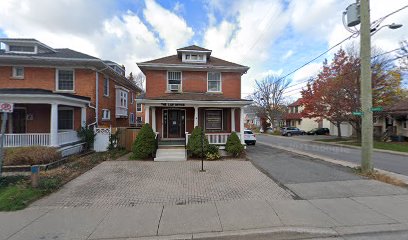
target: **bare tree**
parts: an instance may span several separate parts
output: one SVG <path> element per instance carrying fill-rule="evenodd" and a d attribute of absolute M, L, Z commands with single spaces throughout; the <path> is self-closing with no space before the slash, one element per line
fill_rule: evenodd
<path fill-rule="evenodd" d="M 129 81 L 133 81 L 136 85 L 142 89 L 144 89 L 144 83 L 146 78 L 144 74 L 141 72 L 139 72 L 135 77 L 131 71 L 127 77 Z"/>
<path fill-rule="evenodd" d="M 286 108 L 283 93 L 289 86 L 292 81 L 284 78 L 279 78 L 273 75 L 268 75 L 263 79 L 259 81 L 255 79 L 255 88 L 254 92 L 251 96 L 255 106 L 257 106 L 258 112 L 258 117 L 263 117 L 270 122 L 272 128 L 276 127 L 276 126 L 282 118 Z"/>

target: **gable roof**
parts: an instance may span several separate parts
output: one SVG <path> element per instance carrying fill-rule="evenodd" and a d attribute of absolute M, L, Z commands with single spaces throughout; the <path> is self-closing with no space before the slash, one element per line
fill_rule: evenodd
<path fill-rule="evenodd" d="M 301 103 L 302 99 L 300 98 L 298 99 L 294 102 L 293 103 L 288 105 L 288 107 L 292 107 L 301 106 L 302 104 Z"/>
<path fill-rule="evenodd" d="M 197 46 L 198 45 L 191 45 L 189 46 L 177 49 L 177 51 L 190 51 L 188 50 L 195 51 L 202 51 L 211 52 L 211 50 Z"/>

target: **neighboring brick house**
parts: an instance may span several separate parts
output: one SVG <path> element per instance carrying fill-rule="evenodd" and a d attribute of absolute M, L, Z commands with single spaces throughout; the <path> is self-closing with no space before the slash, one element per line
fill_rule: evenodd
<path fill-rule="evenodd" d="M 204 129 L 210 144 L 224 145 L 230 132 L 237 132 L 243 141 L 244 116 L 243 107 L 252 102 L 241 98 L 241 76 L 247 72 L 249 68 L 235 63 L 230 62 L 211 56 L 212 51 L 193 45 L 188 47 L 177 49 L 177 54 L 137 64 L 146 77 L 146 92 L 144 98 L 139 102 L 143 103 L 145 114 L 143 121 L 151 124 L 154 131 L 158 133 L 160 140 L 187 140 L 194 127 L 199 126 Z"/>
<path fill-rule="evenodd" d="M 124 67 L 110 61 L 103 61 L 95 57 L 66 48 L 60 49 L 54 49 L 34 39 L 22 39 L 0 38 L 3 47 L 0 51 L 0 102 L 9 102 L 14 103 L 14 112 L 9 115 L 6 132 L 5 146 L 14 146 L 43 145 L 60 147 L 77 141 L 76 130 L 85 125 L 91 126 L 122 127 L 128 126 L 135 122 L 136 112 L 135 96 L 141 91 L 134 83 L 127 80 Z"/>
<path fill-rule="evenodd" d="M 136 122 L 138 126 L 142 126 L 140 125 L 144 123 L 145 116 L 145 113 L 144 108 L 145 110 L 144 104 L 140 102 L 144 97 L 145 95 L 144 91 L 143 93 L 139 94 L 136 98 Z"/>

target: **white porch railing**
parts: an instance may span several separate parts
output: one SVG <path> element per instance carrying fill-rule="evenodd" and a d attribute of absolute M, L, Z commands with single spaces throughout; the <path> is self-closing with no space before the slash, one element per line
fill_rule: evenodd
<path fill-rule="evenodd" d="M 66 131 L 62 132 L 59 132 L 58 135 L 58 145 L 62 145 L 74 142 L 76 142 L 80 141 L 80 139 L 77 135 L 77 132 L 75 131 Z"/>
<path fill-rule="evenodd" d="M 224 145 L 226 144 L 228 137 L 231 133 L 207 133 L 205 134 L 208 140 L 209 144 Z M 188 143 L 189 137 L 192 135 L 186 132 L 186 146 Z M 241 135 L 238 131 L 237 134 L 238 136 L 241 140 Z"/>
<path fill-rule="evenodd" d="M 48 146 L 50 143 L 50 134 L 48 133 L 28 133 L 24 134 L 5 134 L 4 143 L 3 141 L 4 147 L 15 147 L 36 146 Z"/>

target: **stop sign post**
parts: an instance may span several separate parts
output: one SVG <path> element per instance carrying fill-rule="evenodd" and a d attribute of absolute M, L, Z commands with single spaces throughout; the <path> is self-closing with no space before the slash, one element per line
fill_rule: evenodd
<path fill-rule="evenodd" d="M 3 156 L 3 152 L 5 132 L 6 125 L 8 114 L 13 112 L 13 103 L 8 103 L 0 102 L 0 113 L 2 113 L 1 135 L 0 142 L 0 178 L 2 174 Z"/>

